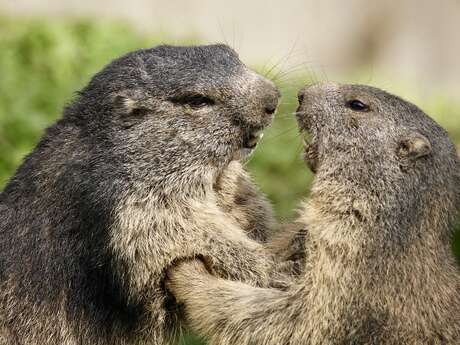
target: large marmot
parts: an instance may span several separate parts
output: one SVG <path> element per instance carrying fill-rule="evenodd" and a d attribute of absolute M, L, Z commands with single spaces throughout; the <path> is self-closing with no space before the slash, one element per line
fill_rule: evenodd
<path fill-rule="evenodd" d="M 203 256 L 217 273 L 227 277 L 264 285 L 271 265 L 259 243 L 245 235 L 263 239 L 267 237 L 260 228 L 273 226 L 270 208 L 253 187 L 244 196 L 245 202 L 254 206 L 248 213 L 228 214 L 225 209 L 251 183 L 238 162 L 255 147 L 260 132 L 271 122 L 278 103 L 279 93 L 272 83 L 245 67 L 232 49 L 223 45 L 184 47 L 161 46 L 131 53 L 114 61 L 97 74 L 65 110 L 63 118 L 50 127 L 34 151 L 28 157 L 0 195 L 0 341 L 2 345 L 101 344 L 161 344 L 174 340 L 178 327 L 173 301 L 168 299 L 163 283 L 166 268 L 178 259 Z M 229 182 L 225 179 L 232 172 L 238 173 Z"/>
<path fill-rule="evenodd" d="M 302 277 L 287 291 L 253 287 L 247 284 L 224 280 L 211 275 L 196 261 L 184 262 L 170 271 L 169 287 L 185 308 L 191 326 L 200 334 L 209 338 L 212 344 L 237 345 L 399 345 L 460 345 L 460 275 L 451 250 L 452 224 L 460 208 L 460 167 L 456 151 L 446 132 L 416 106 L 376 88 L 358 85 L 323 84 L 305 88 L 299 94 L 300 105 L 297 114 L 300 130 L 310 132 L 311 141 L 306 144 L 306 161 L 316 173 L 310 198 L 305 205 L 301 219 L 308 230 L 305 268 Z"/>

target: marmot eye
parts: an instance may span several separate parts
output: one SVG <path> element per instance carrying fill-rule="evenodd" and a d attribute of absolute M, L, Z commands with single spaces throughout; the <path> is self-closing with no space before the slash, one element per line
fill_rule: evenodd
<path fill-rule="evenodd" d="M 188 105 L 193 108 L 197 109 L 205 106 L 212 105 L 215 103 L 212 99 L 206 96 L 197 94 L 195 95 L 187 95 L 173 98 L 170 100 L 174 103 L 182 105 Z"/>
<path fill-rule="evenodd" d="M 356 100 L 347 101 L 347 106 L 351 109 L 355 111 L 358 111 L 365 112 L 370 110 L 369 106 L 363 103 L 362 101 L 354 99 Z"/>

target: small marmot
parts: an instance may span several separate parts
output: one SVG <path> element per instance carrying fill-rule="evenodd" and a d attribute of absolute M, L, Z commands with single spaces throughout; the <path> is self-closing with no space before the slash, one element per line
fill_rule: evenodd
<path fill-rule="evenodd" d="M 178 328 L 178 317 L 164 287 L 165 270 L 177 259 L 204 256 L 215 271 L 226 277 L 264 286 L 271 265 L 260 242 L 249 238 L 265 239 L 261 224 L 272 227 L 270 207 L 251 184 L 238 162 L 255 147 L 261 130 L 270 124 L 278 104 L 279 92 L 272 83 L 247 68 L 232 49 L 224 45 L 183 47 L 165 46 L 133 52 L 115 60 L 98 73 L 65 110 L 62 119 L 48 129 L 36 148 L 25 160 L 0 196 L 0 339 L 2 345 L 161 344 L 174 341 Z M 225 207 L 241 194 L 250 203 L 259 206 L 237 217 L 226 212 Z M 225 181 L 234 170 L 240 176 L 234 181 Z M 250 186 L 249 194 L 239 193 Z"/>
<path fill-rule="evenodd" d="M 184 304 L 188 320 L 197 333 L 207 337 L 211 344 L 230 345 L 342 345 L 346 344 L 361 345 L 460 345 L 460 274 L 450 247 L 453 222 L 460 208 L 460 167 L 456 150 L 445 131 L 416 106 L 376 88 L 359 85 L 339 85 L 330 83 L 307 87 L 299 92 L 298 124 L 302 132 L 309 132 L 311 139 L 306 145 L 305 160 L 316 174 L 310 197 L 307 201 L 300 219 L 308 230 L 305 269 L 296 283 L 286 291 L 256 287 L 215 277 L 207 272 L 199 261 L 184 261 L 170 271 L 168 285 L 178 301 Z"/>

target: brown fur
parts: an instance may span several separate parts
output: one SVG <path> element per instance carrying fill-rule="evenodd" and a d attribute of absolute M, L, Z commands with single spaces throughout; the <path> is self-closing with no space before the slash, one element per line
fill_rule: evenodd
<path fill-rule="evenodd" d="M 276 222 L 273 215 L 272 207 L 268 200 L 257 188 L 252 181 L 249 175 L 244 169 L 243 165 L 238 161 L 233 161 L 228 166 L 223 173 L 217 180 L 214 187 L 218 197 L 218 205 L 252 238 L 265 243 L 276 227 Z"/>
<path fill-rule="evenodd" d="M 176 261 L 184 258 L 205 257 L 213 272 L 227 278 L 267 287 L 273 264 L 266 249 L 257 241 L 247 236 L 265 237 L 257 212 L 261 211 L 267 226 L 271 226 L 271 215 L 263 197 L 259 196 L 237 161 L 254 148 L 254 135 L 271 123 L 280 94 L 272 83 L 247 68 L 232 49 L 223 45 L 181 47 L 163 46 L 133 52 L 115 60 L 96 75 L 65 110 L 62 119 L 48 129 L 35 149 L 25 160 L 0 196 L 0 345 L 65 345 L 88 344 L 100 345 L 157 344 L 174 343 L 181 329 L 180 316 L 171 296 L 164 288 L 165 270 Z M 240 196 L 257 207 L 244 212 L 241 201 L 228 212 L 227 194 L 234 200 Z M 223 195 L 218 183 L 235 189 Z"/>
<path fill-rule="evenodd" d="M 460 341 L 460 275 L 450 248 L 452 224 L 460 208 L 460 167 L 456 152 L 446 133 L 419 109 L 395 96 L 368 86 L 327 84 L 305 88 L 299 95 L 301 103 L 297 113 L 300 129 L 311 132 L 314 140 L 306 145 L 306 161 L 316 173 L 310 198 L 305 204 L 299 221 L 308 229 L 305 266 L 300 278 L 286 291 L 253 287 L 243 283 L 224 280 L 210 275 L 198 261 L 184 262 L 170 271 L 168 286 L 180 302 L 184 303 L 190 325 L 213 344 L 264 345 L 458 345 Z M 358 99 L 364 106 L 352 101 Z"/>

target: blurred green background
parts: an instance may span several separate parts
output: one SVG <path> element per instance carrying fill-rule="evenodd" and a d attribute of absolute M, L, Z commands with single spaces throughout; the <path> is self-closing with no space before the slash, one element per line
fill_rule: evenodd
<path fill-rule="evenodd" d="M 168 36 L 143 36 L 134 32 L 127 26 L 113 22 L 84 20 L 70 21 L 35 19 L 24 20 L 0 18 L 0 191 L 21 162 L 24 156 L 33 149 L 44 129 L 60 116 L 64 105 L 72 100 L 73 94 L 87 83 L 90 77 L 112 59 L 131 50 L 152 46 L 168 41 Z M 304 84 L 323 78 L 298 68 L 293 71 L 284 71 L 277 66 L 252 66 L 274 80 L 282 90 L 283 97 L 280 109 L 274 123 L 266 133 L 257 151 L 248 164 L 250 170 L 263 191 L 268 194 L 280 219 L 287 220 L 291 218 L 300 199 L 307 195 L 312 176 L 300 160 L 301 148 L 295 122 L 292 115 L 296 107 L 296 90 Z M 418 104 L 448 130 L 457 146 L 460 142 L 460 106 L 441 93 L 428 97 L 417 93 L 417 85 L 389 84 L 373 75 L 371 82 L 378 86 L 383 86 Z M 369 82 L 369 72 L 364 65 L 358 72 L 346 78 L 351 81 Z M 460 237 L 457 229 L 453 247 L 456 254 L 460 259 Z M 198 340 L 190 338 L 181 340 L 181 345 L 200 344 Z M 200 42 L 192 38 L 185 43 Z"/>

